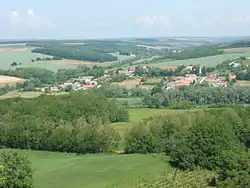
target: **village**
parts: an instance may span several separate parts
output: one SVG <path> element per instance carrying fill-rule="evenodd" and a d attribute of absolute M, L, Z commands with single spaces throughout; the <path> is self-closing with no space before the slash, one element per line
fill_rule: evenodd
<path fill-rule="evenodd" d="M 41 89 L 42 92 L 51 93 L 70 90 L 70 91 L 74 91 L 87 90 L 101 87 L 103 82 L 112 80 L 112 76 L 118 75 L 125 76 L 128 81 L 134 78 L 141 78 L 134 73 L 139 69 L 146 73 L 152 69 L 157 68 L 153 66 L 149 66 L 143 65 L 145 66 L 131 66 L 127 68 L 121 68 L 113 70 L 102 76 L 97 78 L 93 76 L 82 76 L 77 78 L 73 78 L 64 83 L 56 85 L 50 86 L 45 87 Z M 218 73 L 213 72 L 209 73 L 205 76 L 203 76 L 201 67 L 199 67 L 198 75 L 191 72 L 194 70 L 194 65 L 188 65 L 183 67 L 182 74 L 181 76 L 172 76 L 166 77 L 166 81 L 163 84 L 162 88 L 166 90 L 172 89 L 176 89 L 184 87 L 188 87 L 192 85 L 204 85 L 216 87 L 228 87 L 230 81 L 236 79 L 236 74 L 228 74 L 227 76 L 223 76 Z M 137 86 L 142 88 L 142 81 Z"/>

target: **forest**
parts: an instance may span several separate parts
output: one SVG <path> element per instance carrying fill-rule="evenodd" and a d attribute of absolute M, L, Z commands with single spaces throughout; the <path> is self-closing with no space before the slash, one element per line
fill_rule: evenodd
<path fill-rule="evenodd" d="M 0 124 L 0 144 L 2 147 L 11 148 L 28 149 L 79 153 L 92 153 L 107 152 L 112 150 L 116 147 L 119 140 L 119 136 L 113 129 L 108 126 L 108 123 L 117 122 L 123 122 L 128 121 L 128 114 L 127 110 L 113 100 L 109 100 L 99 94 L 89 92 L 87 93 L 74 93 L 64 96 L 41 96 L 35 99 L 24 99 L 18 98 L 1 101 L 0 110 L 1 117 Z"/>
<path fill-rule="evenodd" d="M 178 169 L 187 170 L 193 170 L 200 168 L 216 172 L 218 176 L 209 180 L 208 185 L 216 187 L 250 187 L 250 155 L 249 151 L 250 143 L 250 108 L 225 108 L 223 109 L 216 109 L 193 111 L 183 113 L 178 115 L 174 114 L 170 114 L 165 116 L 154 117 L 141 122 L 128 131 L 124 138 L 126 143 L 125 150 L 126 153 L 160 153 L 164 152 L 166 155 L 170 156 L 171 164 Z"/>
<path fill-rule="evenodd" d="M 119 51 L 119 55 L 127 55 L 134 54 L 142 56 L 147 54 L 147 49 L 142 47 L 137 47 L 135 43 L 132 43 L 120 41 L 104 41 L 94 40 L 90 40 L 83 43 L 85 44 L 68 45 L 61 42 L 52 41 L 48 42 L 44 42 L 30 43 L 26 44 L 29 46 L 40 47 L 33 50 L 34 53 L 40 53 L 60 58 L 86 61 L 101 62 L 115 61 L 119 59 L 109 53 L 116 53 Z"/>

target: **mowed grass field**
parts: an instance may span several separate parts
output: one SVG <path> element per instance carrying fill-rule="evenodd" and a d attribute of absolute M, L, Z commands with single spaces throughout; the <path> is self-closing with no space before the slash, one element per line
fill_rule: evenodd
<path fill-rule="evenodd" d="M 124 145 L 123 140 L 123 138 L 125 134 L 128 130 L 132 128 L 132 126 L 140 122 L 141 120 L 146 119 L 151 117 L 165 115 L 169 113 L 182 113 L 183 111 L 184 110 L 179 110 L 163 109 L 159 109 L 141 108 L 137 108 L 133 109 L 129 109 L 129 122 L 123 122 L 113 123 L 109 125 L 116 130 L 121 135 L 122 139 L 120 146 L 121 147 Z"/>
<path fill-rule="evenodd" d="M 91 155 L 82 155 L 59 153 L 40 151 L 31 151 L 27 153 L 31 161 L 32 166 L 35 170 L 35 181 L 34 183 L 36 188 L 86 188 L 97 188 L 132 187 L 144 180 L 154 179 L 157 175 L 162 175 L 173 172 L 174 170 L 170 165 L 166 156 L 154 155 L 145 155 L 135 154 L 131 155 L 119 154 Z M 127 128 L 130 128 L 135 123 L 137 123 L 143 119 L 159 115 L 163 115 L 174 111 L 173 110 L 161 109 L 148 109 L 144 108 L 142 109 L 130 109 L 129 112 L 130 122 L 126 123 L 121 123 L 111 124 L 122 136 Z"/>
<path fill-rule="evenodd" d="M 174 171 L 166 161 L 167 157 L 162 156 L 144 155 L 134 154 L 136 155 L 121 155 L 117 154 L 109 155 L 81 155 L 40 151 L 29 151 L 28 154 L 30 160 L 35 171 L 34 175 L 35 179 L 34 184 L 36 188 L 107 188 L 116 187 L 113 185 L 119 185 L 119 187 L 127 184 L 135 186 L 140 178 L 149 179 L 153 179 L 158 175 L 167 174 L 165 173 Z"/>
<path fill-rule="evenodd" d="M 185 60 L 176 60 L 163 62 L 157 63 L 153 63 L 149 65 L 153 66 L 157 66 L 160 67 L 169 66 L 186 65 L 192 65 L 190 64 L 198 65 L 202 65 L 210 67 L 213 67 L 222 62 L 229 59 L 234 59 L 242 56 L 249 57 L 250 57 L 250 50 L 249 52 L 233 53 L 227 53 L 222 55 L 210 56 L 206 57 L 189 59 Z"/>

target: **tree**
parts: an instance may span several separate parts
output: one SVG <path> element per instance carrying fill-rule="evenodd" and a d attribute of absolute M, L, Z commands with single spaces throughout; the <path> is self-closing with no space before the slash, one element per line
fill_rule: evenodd
<path fill-rule="evenodd" d="M 27 157 L 27 156 L 22 155 L 20 152 L 12 150 L 7 150 L 9 151 L 1 151 L 0 156 L 0 160 L 3 165 L 2 173 L 4 178 L 4 181 L 0 187 L 5 188 L 5 187 L 12 188 L 32 188 L 33 186 L 33 170 L 31 169 L 31 165 Z"/>
<path fill-rule="evenodd" d="M 240 148 L 242 147 L 238 139 L 235 135 L 233 130 L 233 126 L 230 122 L 223 118 L 219 118 L 215 116 L 214 119 L 206 118 L 192 127 L 190 129 L 182 138 L 179 142 L 170 153 L 173 163 L 177 166 L 184 169 L 193 169 L 196 165 L 211 170 L 217 169 L 216 168 L 218 160 L 218 156 L 220 156 L 222 151 L 230 150 L 233 148 Z"/>
<path fill-rule="evenodd" d="M 13 62 L 11 65 L 13 68 L 13 66 L 17 66 L 19 64 L 17 62 Z"/>

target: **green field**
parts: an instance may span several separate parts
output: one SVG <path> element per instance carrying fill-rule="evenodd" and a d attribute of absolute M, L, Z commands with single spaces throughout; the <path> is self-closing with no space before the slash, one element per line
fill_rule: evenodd
<path fill-rule="evenodd" d="M 31 50 L 33 49 L 25 46 L 0 46 L 0 69 L 9 70 L 7 69 L 13 68 L 10 66 L 14 61 L 18 63 L 22 63 L 22 64 L 15 67 L 36 67 L 45 68 L 54 71 L 56 71 L 61 68 L 73 68 L 77 66 L 72 66 L 59 64 L 43 61 L 45 62 L 32 62 L 31 59 L 35 59 L 38 57 L 43 58 L 48 57 L 50 57 L 42 54 L 32 53 Z"/>
<path fill-rule="evenodd" d="M 183 112 L 182 110 L 178 110 L 162 109 L 157 109 L 141 108 L 137 108 L 135 109 L 129 109 L 129 122 L 124 122 L 114 123 L 110 124 L 112 128 L 113 128 L 121 135 L 122 139 L 123 139 L 124 134 L 135 124 L 140 122 L 141 120 L 156 116 L 165 115 L 169 113 L 179 113 Z M 120 144 L 120 148 L 122 148 L 124 145 L 123 140 L 122 140 Z"/>
<path fill-rule="evenodd" d="M 211 67 L 215 66 L 220 63 L 224 61 L 230 59 L 234 59 L 243 56 L 249 57 L 250 56 L 250 52 L 246 52 L 244 53 L 235 53 L 227 54 L 212 56 L 207 57 L 197 58 L 182 60 L 174 60 L 172 61 L 166 60 L 166 62 L 154 63 L 153 63 L 149 65 L 160 66 L 166 66 L 183 65 L 189 65 L 193 64 L 195 65 L 199 64 L 207 66 L 211 66 Z"/>
<path fill-rule="evenodd" d="M 137 184 L 139 178 L 152 179 L 159 175 L 164 174 L 173 170 L 166 160 L 167 158 L 163 156 L 143 155 L 105 155 L 101 156 L 93 155 L 87 155 L 79 156 L 72 154 L 32 151 L 28 153 L 30 159 L 32 163 L 32 166 L 35 170 L 35 183 L 34 181 L 35 188 L 84 188 L 82 187 L 91 188 L 100 188 L 113 187 L 113 185 L 125 185 L 128 180 L 130 185 L 134 185 Z"/>

